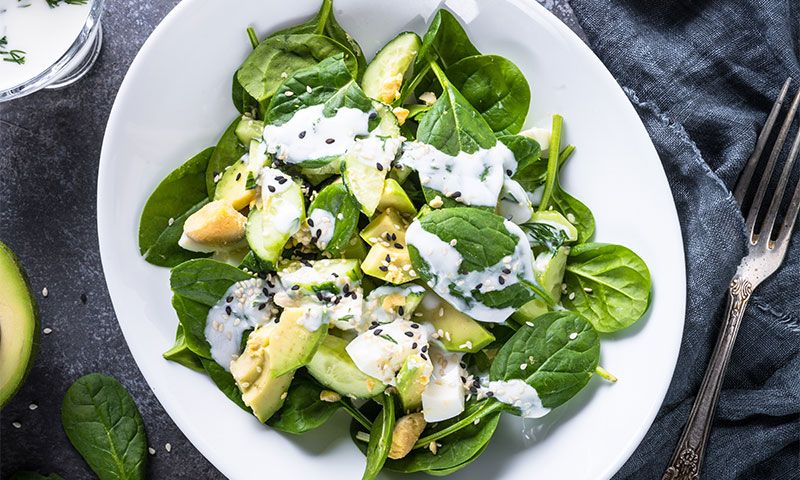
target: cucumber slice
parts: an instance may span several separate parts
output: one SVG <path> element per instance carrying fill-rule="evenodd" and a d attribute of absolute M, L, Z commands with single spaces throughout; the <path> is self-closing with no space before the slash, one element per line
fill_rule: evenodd
<path fill-rule="evenodd" d="M 336 336 L 328 335 L 323 341 L 313 358 L 306 366 L 309 373 L 320 383 L 342 395 L 354 398 L 370 398 L 382 392 L 387 387 L 381 381 L 367 375 L 360 371 L 345 350 L 348 342 Z"/>
<path fill-rule="evenodd" d="M 535 223 L 539 223 L 549 225 L 565 233 L 568 241 L 573 242 L 578 240 L 578 233 L 576 227 L 566 218 L 559 212 L 552 210 L 534 212 L 530 219 L 530 222 Z"/>
<path fill-rule="evenodd" d="M 276 184 L 275 179 L 279 177 L 288 178 L 286 174 L 274 169 L 265 169 L 265 186 L 262 190 L 261 204 L 252 210 L 248 217 L 246 229 L 246 238 L 249 245 L 258 258 L 270 268 L 274 268 L 280 257 L 284 247 L 291 236 L 298 231 L 301 223 L 305 221 L 305 210 L 304 199 L 300 187 L 290 179 L 281 185 L 282 190 L 270 193 L 266 186 Z"/>
<path fill-rule="evenodd" d="M 554 255 L 547 252 L 540 253 L 534 262 L 534 273 L 538 282 L 545 291 L 549 292 L 555 302 L 560 301 L 561 293 L 561 286 L 565 272 L 567 260 L 569 255 L 570 247 L 560 247 Z"/>
<path fill-rule="evenodd" d="M 366 95 L 382 102 L 390 104 L 397 100 L 404 80 L 412 73 L 413 65 L 421 46 L 421 38 L 414 32 L 405 32 L 400 34 L 388 43 L 378 52 L 365 71 L 362 80 L 362 87 Z"/>
<path fill-rule="evenodd" d="M 284 288 L 288 291 L 300 294 L 312 294 L 323 291 L 327 291 L 338 294 L 346 284 L 349 290 L 358 286 L 362 276 L 359 260 L 351 259 L 325 259 L 314 261 L 290 261 L 282 262 L 278 269 L 278 275 Z"/>
<path fill-rule="evenodd" d="M 256 120 L 249 116 L 245 115 L 241 119 L 236 128 L 235 133 L 240 142 L 244 145 L 248 145 L 253 139 L 261 139 L 264 131 L 264 124 L 262 121 Z"/>
<path fill-rule="evenodd" d="M 378 207 L 383 190 L 385 178 L 401 145 L 400 139 L 371 136 L 363 139 L 358 139 L 354 145 L 345 155 L 342 175 L 345 184 L 353 196 L 358 202 L 363 212 L 368 216 L 372 216 Z"/>

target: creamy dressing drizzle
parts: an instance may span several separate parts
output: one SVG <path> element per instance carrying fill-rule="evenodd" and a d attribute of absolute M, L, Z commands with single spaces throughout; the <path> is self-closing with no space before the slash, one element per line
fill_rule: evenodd
<path fill-rule="evenodd" d="M 316 239 L 317 247 L 322 250 L 326 248 L 333 236 L 336 223 L 336 217 L 330 212 L 321 208 L 317 208 L 312 211 L 309 216 L 308 221 L 312 238 Z"/>
<path fill-rule="evenodd" d="M 234 283 L 225 294 L 209 311 L 207 315 L 204 335 L 209 344 L 212 358 L 228 372 L 231 361 L 238 357 L 241 352 L 240 348 L 243 334 L 247 330 L 264 324 L 272 320 L 274 316 L 271 297 L 274 291 L 266 285 L 265 280 L 254 278 Z"/>
<path fill-rule="evenodd" d="M 508 177 L 505 177 L 503 187 L 500 194 L 500 199 L 498 204 L 497 213 L 513 223 L 520 224 L 527 222 L 531 217 L 533 212 L 533 208 L 526 192 L 522 186 L 516 181 Z"/>
<path fill-rule="evenodd" d="M 446 154 L 432 146 L 421 142 L 404 142 L 403 153 L 397 162 L 418 172 L 422 185 L 440 192 L 444 195 L 467 205 L 496 207 L 507 170 L 513 174 L 518 164 L 513 154 L 501 141 L 489 149 L 480 149 L 473 153 L 460 152 L 455 156 Z"/>
<path fill-rule="evenodd" d="M 476 289 L 482 293 L 504 289 L 519 282 L 519 276 L 531 283 L 536 283 L 532 267 L 533 260 L 529 242 L 523 231 L 515 224 L 507 220 L 503 223 L 507 231 L 518 238 L 513 254 L 506 256 L 497 263 L 481 271 L 476 271 L 463 274 L 458 271 L 463 258 L 456 248 L 441 240 L 438 236 L 423 229 L 419 221 L 415 220 L 406 231 L 406 240 L 409 245 L 413 245 L 427 264 L 434 278 L 429 284 L 433 290 L 457 309 L 476 320 L 493 323 L 503 323 L 515 310 L 512 306 L 500 309 L 488 307 L 474 299 L 472 291 Z M 451 287 L 457 291 L 463 298 L 451 294 Z M 510 269 L 513 274 L 504 274 L 503 269 Z M 502 275 L 504 282 L 501 286 L 499 279 Z"/>
<path fill-rule="evenodd" d="M 498 381 L 482 382 L 483 386 L 479 388 L 478 393 L 479 398 L 486 397 L 488 392 L 492 392 L 495 399 L 501 402 L 514 407 L 520 410 L 522 418 L 540 418 L 549 413 L 551 409 L 543 407 L 541 400 L 536 389 L 519 379 L 515 379 L 507 381 Z"/>
<path fill-rule="evenodd" d="M 278 214 L 271 216 L 272 223 L 264 228 L 270 228 L 286 234 L 292 235 L 297 232 L 300 226 L 300 219 L 303 215 L 302 202 L 298 202 L 293 199 L 285 199 L 279 195 L 285 192 L 294 185 L 290 176 L 279 170 L 265 166 L 260 172 L 258 182 L 261 188 L 261 205 L 269 205 Z"/>
<path fill-rule="evenodd" d="M 409 318 L 411 314 L 410 310 L 406 308 L 403 316 L 398 315 L 397 310 L 393 308 L 389 309 L 385 308 L 384 303 L 387 297 L 397 295 L 406 299 L 413 295 L 421 295 L 425 292 L 424 288 L 418 285 L 412 285 L 405 287 L 400 287 L 388 285 L 384 285 L 375 289 L 369 293 L 364 306 L 365 312 L 365 320 L 378 322 L 382 324 L 391 322 L 398 318 Z"/>
<path fill-rule="evenodd" d="M 347 345 L 346 350 L 359 370 L 390 385 L 396 385 L 395 376 L 409 357 L 420 353 L 423 346 L 427 347 L 430 336 L 433 332 L 433 327 L 428 324 L 417 324 L 417 328 L 411 327 L 414 322 L 398 319 L 393 322 L 376 327 L 360 334 Z M 407 336 L 406 332 L 410 332 L 411 336 Z M 416 349 L 412 348 L 416 343 Z"/>
<path fill-rule="evenodd" d="M 357 136 L 368 135 L 370 113 L 348 107 L 340 107 L 333 116 L 328 117 L 324 116 L 324 105 L 320 104 L 302 108 L 296 111 L 290 120 L 281 125 L 267 125 L 264 130 L 263 137 L 267 147 L 267 151 L 286 163 L 295 164 L 307 161 L 342 155 L 352 147 Z"/>

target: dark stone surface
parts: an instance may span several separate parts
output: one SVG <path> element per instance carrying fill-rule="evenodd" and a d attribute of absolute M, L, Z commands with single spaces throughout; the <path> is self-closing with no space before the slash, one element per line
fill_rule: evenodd
<path fill-rule="evenodd" d="M 115 377 L 130 390 L 144 417 L 150 446 L 156 450 L 149 463 L 150 478 L 224 478 L 187 440 L 159 404 L 135 364 L 116 321 L 103 276 L 98 249 L 96 227 L 96 175 L 104 129 L 115 95 L 127 68 L 147 36 L 177 2 L 173 0 L 154 2 L 108 1 L 103 21 L 105 45 L 96 65 L 88 76 L 72 87 L 55 91 L 41 91 L 16 101 L 0 104 L 0 238 L 17 253 L 28 275 L 39 306 L 42 328 L 52 328 L 52 333 L 40 337 L 39 350 L 28 379 L 15 398 L 0 412 L 0 478 L 7 478 L 17 470 L 26 469 L 58 473 L 67 479 L 92 478 L 91 472 L 67 440 L 60 423 L 60 406 L 64 393 L 75 379 L 90 372 L 104 372 Z M 574 28 L 578 28 L 566 0 L 539 0 Z M 46 287 L 50 293 L 45 298 L 41 292 Z M 171 453 L 165 450 L 166 443 L 171 443 Z M 20 429 L 11 425 L 19 421 Z"/>

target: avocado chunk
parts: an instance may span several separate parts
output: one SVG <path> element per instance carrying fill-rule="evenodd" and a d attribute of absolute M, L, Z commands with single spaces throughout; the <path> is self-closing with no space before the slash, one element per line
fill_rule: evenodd
<path fill-rule="evenodd" d="M 220 200 L 230 205 L 237 210 L 241 210 L 249 205 L 256 197 L 257 191 L 255 188 L 249 189 L 246 188 L 249 170 L 247 163 L 243 161 L 237 161 L 224 172 L 217 185 L 214 195 L 214 200 Z"/>
<path fill-rule="evenodd" d="M 545 224 L 555 228 L 565 233 L 567 241 L 572 242 L 577 241 L 578 237 L 577 228 L 566 218 L 559 212 L 552 210 L 547 210 L 543 211 L 538 211 L 533 213 L 529 222 Z"/>
<path fill-rule="evenodd" d="M 358 234 L 354 234 L 354 235 L 343 248 L 338 255 L 344 259 L 354 259 L 360 262 L 366 258 L 368 252 L 365 244 L 361 239 Z"/>
<path fill-rule="evenodd" d="M 278 377 L 294 371 L 310 362 L 326 335 L 328 327 L 324 318 L 326 314 L 320 305 L 310 304 L 300 307 L 284 309 L 277 324 L 270 334 L 270 339 L 268 349 L 272 364 L 272 377 Z M 308 327 L 316 327 L 312 331 Z"/>
<path fill-rule="evenodd" d="M 16 392 L 23 382 L 29 369 L 38 339 L 39 325 L 35 303 L 18 260 L 8 247 L 0 241 L 0 407 L 4 406 Z"/>
<path fill-rule="evenodd" d="M 433 368 L 430 360 L 426 361 L 417 355 L 411 355 L 405 362 L 396 376 L 397 390 L 404 410 L 408 412 L 420 410 L 422 404 L 422 394 L 429 383 Z"/>
<path fill-rule="evenodd" d="M 364 273 L 368 275 L 385 281 L 394 284 L 401 284 L 418 279 L 418 275 L 411 265 L 411 260 L 407 248 L 399 243 L 400 249 L 393 246 L 388 247 L 380 243 L 372 246 L 367 256 L 361 266 Z"/>
<path fill-rule="evenodd" d="M 366 95 L 387 104 L 391 104 L 399 98 L 401 89 L 404 79 L 408 77 L 413 70 L 413 65 L 422 44 L 420 37 L 414 32 L 405 32 L 400 34 L 384 46 L 376 55 L 368 66 L 362 79 L 362 87 Z"/>
<path fill-rule="evenodd" d="M 401 214 L 410 217 L 417 215 L 417 210 L 404 190 L 398 182 L 392 178 L 386 178 L 383 189 L 377 209 L 379 211 L 384 211 L 390 208 L 394 209 Z"/>
<path fill-rule="evenodd" d="M 407 228 L 407 223 L 398 212 L 393 208 L 387 208 L 375 217 L 360 233 L 362 239 L 371 245 L 384 241 L 393 243 L 397 242 L 401 244 L 405 244 L 405 232 Z"/>
<path fill-rule="evenodd" d="M 542 300 L 536 299 L 532 299 L 515 312 L 510 316 L 520 324 L 531 321 L 548 312 L 549 310 L 547 306 Z"/>
<path fill-rule="evenodd" d="M 241 392 L 244 403 L 251 408 L 255 416 L 263 423 L 282 407 L 286 395 L 294 375 L 294 371 L 278 376 L 274 376 L 271 360 L 271 354 L 269 349 L 272 330 L 275 324 L 268 324 L 253 331 L 248 338 L 245 350 L 237 359 L 232 361 L 230 365 L 230 370 Z"/>
<path fill-rule="evenodd" d="M 417 313 L 423 314 L 415 320 L 431 323 L 437 332 L 441 331 L 442 335 L 438 339 L 448 351 L 475 353 L 496 339 L 493 335 L 476 321 L 453 307 L 433 292 L 428 291 L 417 309 Z"/>
<path fill-rule="evenodd" d="M 328 335 L 324 339 L 316 353 L 306 367 L 310 374 L 323 385 L 344 396 L 355 398 L 370 398 L 382 392 L 387 387 L 381 381 L 365 374 L 359 370 L 346 351 L 347 341 L 336 336 Z"/>

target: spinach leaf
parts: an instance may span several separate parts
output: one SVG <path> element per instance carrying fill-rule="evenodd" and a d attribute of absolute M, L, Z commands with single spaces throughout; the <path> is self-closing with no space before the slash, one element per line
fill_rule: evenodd
<path fill-rule="evenodd" d="M 257 257 L 253 251 L 249 251 L 245 256 L 239 266 L 241 270 L 257 273 L 266 272 L 270 271 L 269 267 Z"/>
<path fill-rule="evenodd" d="M 536 389 L 544 407 L 555 408 L 570 399 L 588 383 L 599 361 L 599 336 L 588 320 L 572 312 L 560 311 L 547 313 L 539 317 L 533 322 L 533 326 L 523 325 L 498 352 L 492 364 L 490 375 L 491 380 L 504 380 L 521 379 Z M 524 370 L 519 367 L 523 364 L 527 365 Z"/>
<path fill-rule="evenodd" d="M 532 192 L 544 183 L 547 169 L 547 159 L 541 157 L 541 149 L 539 144 L 533 139 L 520 135 L 505 135 L 498 137 L 498 140 L 505 144 L 513 153 L 517 162 L 517 170 L 511 178 L 516 181 L 528 192 Z"/>
<path fill-rule="evenodd" d="M 276 429 L 287 433 L 298 434 L 313 430 L 323 425 L 342 405 L 338 402 L 326 402 L 319 399 L 323 388 L 313 380 L 303 376 L 296 376 L 293 381 L 288 391 L 288 395 L 282 407 L 267 421 L 268 425 Z"/>
<path fill-rule="evenodd" d="M 232 375 L 226 371 L 218 364 L 214 361 L 202 357 L 201 361 L 206 372 L 217 387 L 221 391 L 234 403 L 247 412 L 251 412 L 250 408 L 245 405 L 242 399 L 241 393 Z"/>
<path fill-rule="evenodd" d="M 424 116 L 420 122 L 417 132 L 417 140 L 430 145 L 449 155 L 455 156 L 460 152 L 473 153 L 482 148 L 490 148 L 494 146 L 496 141 L 493 131 L 480 114 L 458 90 L 449 81 L 441 70 L 436 64 L 431 64 L 443 87 L 443 93 Z"/>
<path fill-rule="evenodd" d="M 110 376 L 94 373 L 79 378 L 68 390 L 62 403 L 61 414 L 63 428 L 71 443 L 101 480 L 113 480 L 144 479 L 146 474 L 147 454 L 147 439 L 142 418 L 131 396 L 119 382 Z"/>
<path fill-rule="evenodd" d="M 180 295 L 174 295 L 172 299 L 172 305 L 178 316 L 179 320 L 179 327 L 183 330 L 186 347 L 193 353 L 201 358 L 211 359 L 210 347 L 205 336 L 205 332 L 206 322 L 209 310 L 209 306 L 204 304 L 187 298 Z"/>
<path fill-rule="evenodd" d="M 220 173 L 224 172 L 225 168 L 233 164 L 241 158 L 247 152 L 247 148 L 240 143 L 238 138 L 235 133 L 237 127 L 242 117 L 237 117 L 228 127 L 221 137 L 208 161 L 208 165 L 205 174 L 205 180 L 207 192 L 207 197 L 213 199 L 216 186 L 215 177 Z"/>
<path fill-rule="evenodd" d="M 593 236 L 595 229 L 595 219 L 590 209 L 580 201 L 563 190 L 559 182 L 556 182 L 551 199 L 551 203 L 554 209 L 566 217 L 576 228 L 578 232 L 578 243 L 586 242 Z"/>
<path fill-rule="evenodd" d="M 237 77 L 244 90 L 257 101 L 262 108 L 266 106 L 288 75 L 292 75 L 299 70 L 316 65 L 319 61 L 338 54 L 343 55 L 345 61 L 353 71 L 357 71 L 357 61 L 347 47 L 329 37 L 314 33 L 297 33 L 283 34 L 279 33 L 264 40 L 246 59 L 237 73 Z"/>
<path fill-rule="evenodd" d="M 60 475 L 53 473 L 46 476 L 41 474 L 37 472 L 25 471 L 20 471 L 12 475 L 10 480 L 65 480 Z"/>
<path fill-rule="evenodd" d="M 324 250 L 336 255 L 343 249 L 347 247 L 358 226 L 360 208 L 357 202 L 350 194 L 344 184 L 337 183 L 329 185 L 322 189 L 311 204 L 308 211 L 309 223 L 313 238 L 317 229 L 323 227 L 318 225 L 311 225 L 313 212 L 318 209 L 329 212 L 335 221 L 332 236 Z"/>
<path fill-rule="evenodd" d="M 171 270 L 170 281 L 171 289 L 176 294 L 210 307 L 222 298 L 229 287 L 236 282 L 246 280 L 252 277 L 238 268 L 225 263 L 210 259 L 195 259 L 184 263 Z"/>
<path fill-rule="evenodd" d="M 280 125 L 290 120 L 298 109 L 313 105 L 324 105 L 323 114 L 329 117 L 334 115 L 340 107 L 352 107 L 366 112 L 372 109 L 372 101 L 364 94 L 341 55 L 336 55 L 310 67 L 297 71 L 281 85 L 269 105 L 266 115 L 266 121 L 270 124 Z"/>
<path fill-rule="evenodd" d="M 584 243 L 572 248 L 568 260 L 564 279 L 569 293 L 561 298 L 565 307 L 576 311 L 588 319 L 597 330 L 603 332 L 613 332 L 628 327 L 644 315 L 649 305 L 651 288 L 651 280 L 650 273 L 644 261 L 630 249 L 617 245 L 594 243 Z"/>
<path fill-rule="evenodd" d="M 423 472 L 433 475 L 446 475 L 464 467 L 471 462 L 475 460 L 486 447 L 494 434 L 502 412 L 496 410 L 480 418 L 477 424 L 470 421 L 469 425 L 445 437 L 435 455 L 426 447 L 412 450 L 404 459 L 386 461 L 386 468 L 390 470 L 404 473 Z M 457 417 L 438 424 L 435 430 L 442 430 L 473 414 L 483 407 L 483 403 L 473 403 L 468 404 L 463 413 Z"/>
<path fill-rule="evenodd" d="M 467 100 L 483 117 L 495 133 L 519 133 L 524 123 L 530 106 L 531 94 L 530 86 L 522 73 L 514 63 L 504 57 L 493 55 L 477 55 L 464 58 L 448 67 L 446 71 L 449 80 Z"/>
<path fill-rule="evenodd" d="M 238 69 L 233 76 L 231 94 L 232 101 L 236 109 L 243 114 L 247 113 L 256 114 L 259 106 L 258 101 L 247 92 L 241 84 L 238 77 Z"/>
<path fill-rule="evenodd" d="M 167 226 L 161 233 L 154 244 L 150 247 L 144 255 L 144 259 L 149 263 L 159 266 L 169 267 L 173 267 L 192 259 L 208 257 L 210 254 L 205 253 L 193 252 L 183 249 L 178 243 L 182 235 L 185 222 L 191 215 L 208 203 L 207 197 L 195 205 L 178 217 L 175 217 L 172 224 Z"/>
<path fill-rule="evenodd" d="M 367 462 L 364 474 L 363 473 L 362 480 L 372 480 L 377 477 L 386 461 L 391 445 L 393 432 L 396 420 L 395 415 L 395 394 L 385 394 L 387 395 L 375 397 L 384 405 L 381 412 L 374 422 L 370 435 L 370 439 L 366 449 Z"/>
<path fill-rule="evenodd" d="M 176 341 L 172 348 L 163 353 L 163 357 L 168 360 L 173 361 L 193 370 L 202 372 L 204 369 L 201 362 L 201 357 L 196 354 L 188 345 L 184 331 L 183 325 L 179 323 L 176 333 Z"/>
<path fill-rule="evenodd" d="M 440 9 L 435 16 L 423 38 L 422 46 L 417 57 L 419 64 L 426 64 L 430 60 L 436 60 L 446 68 L 464 58 L 481 54 L 471 42 L 468 36 L 459 22 L 452 13 L 446 10 Z"/>
<path fill-rule="evenodd" d="M 169 256 L 148 258 L 151 249 L 160 248 L 163 252 L 168 249 L 164 246 L 171 243 L 162 237 L 178 220 L 199 203 L 207 199 L 207 194 L 205 180 L 205 173 L 214 148 L 209 148 L 192 157 L 162 180 L 150 196 L 143 209 L 138 231 L 140 253 L 152 263 L 167 260 Z M 177 245 L 175 238 L 174 247 L 181 250 Z M 190 251 L 186 255 L 193 255 Z M 173 221 L 172 226 L 169 219 Z"/>

